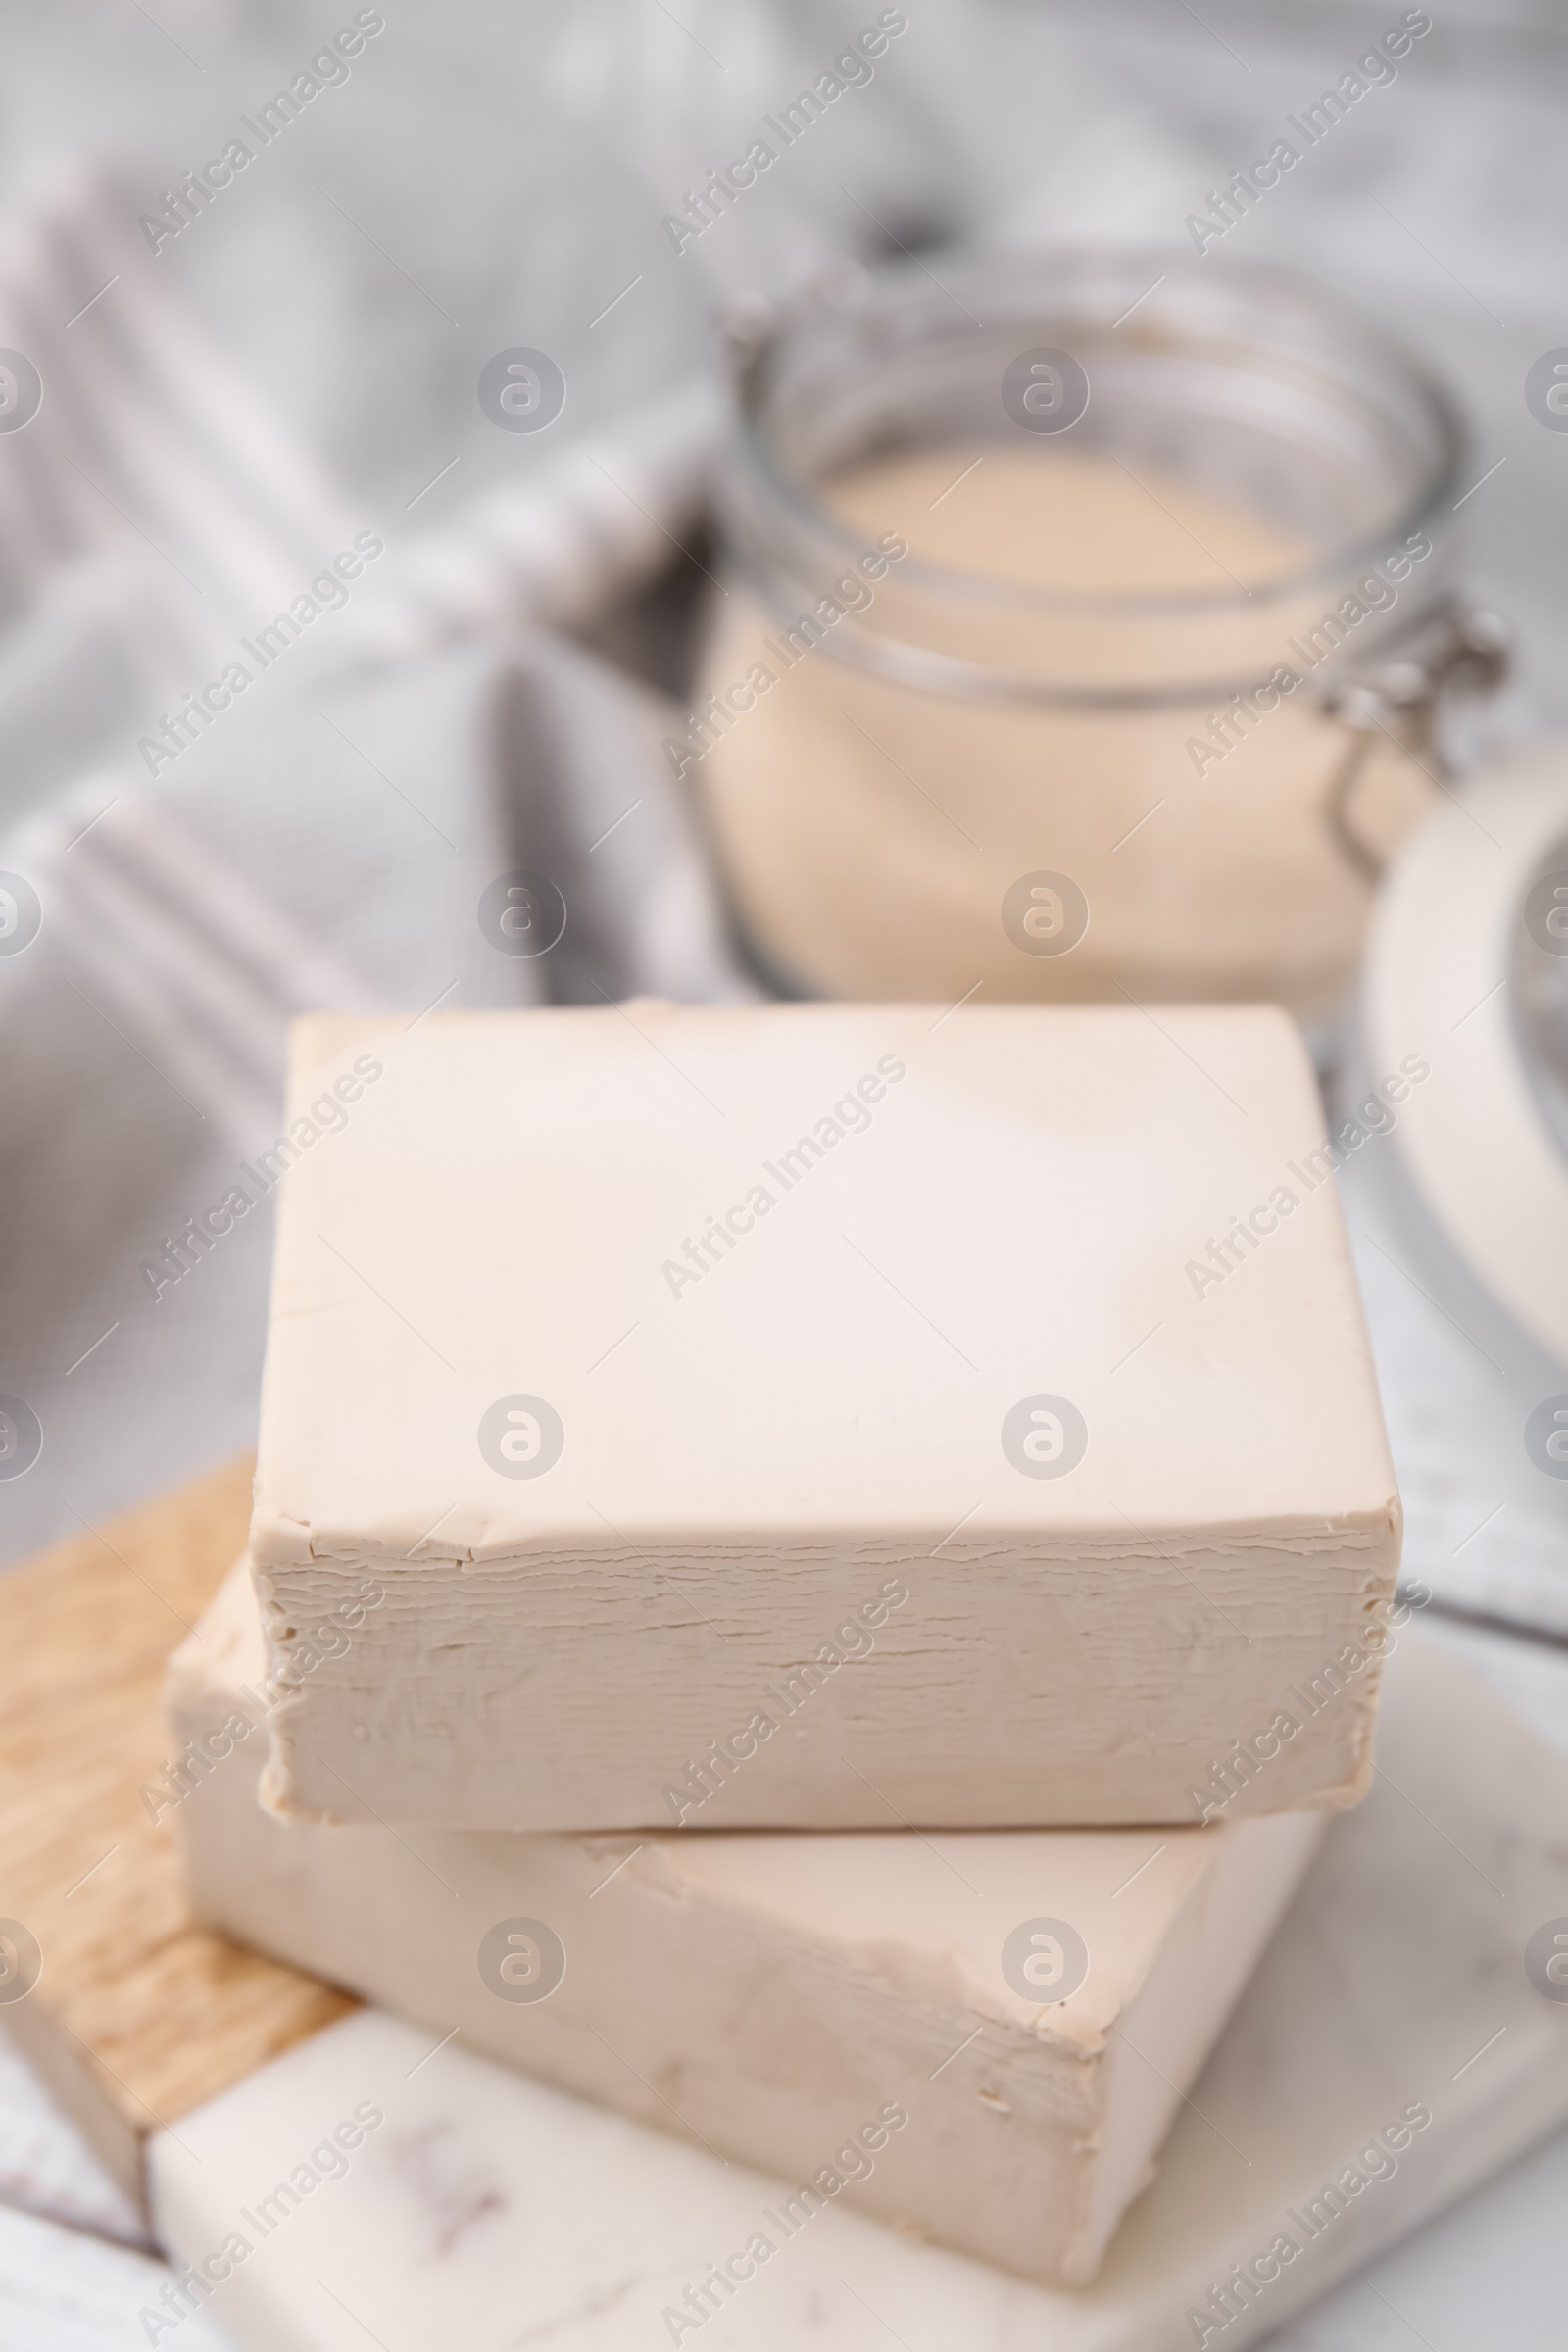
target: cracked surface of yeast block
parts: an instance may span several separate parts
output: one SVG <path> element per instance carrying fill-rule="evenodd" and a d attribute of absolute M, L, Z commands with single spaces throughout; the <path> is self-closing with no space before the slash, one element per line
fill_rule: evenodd
<path fill-rule="evenodd" d="M 861 2209 L 1026 2276 L 1068 2283 L 1090 2278 L 1126 2205 L 1150 2180 L 1160 2143 L 1319 1841 L 1323 1811 L 1179 1829 L 964 1833 L 717 1834 L 602 1837 L 282 1824 L 257 1801 L 270 1688 L 255 1603 L 243 1563 L 171 1664 L 165 1708 L 179 1750 L 211 1759 L 174 1811 L 193 1906 L 206 1925 L 342 1985 L 589 2098 L 833 2197 L 852 2180 Z M 560 1940 L 564 1972 L 542 1999 L 510 1998 L 485 1958 L 505 1922 L 548 1950 L 539 1923 Z M 1077 1936 L 1086 1973 L 1064 2001 L 1047 2005 L 1002 1947 L 1032 1921 L 1066 1953 Z"/>
<path fill-rule="evenodd" d="M 1002 1826 L 1166 1821 L 1353 1802 L 1364 1787 L 1400 1511 L 1309 1066 L 1292 1023 L 1270 1007 L 1123 1007 L 778 1005 L 629 1007 L 307 1021 L 296 1027 L 289 1118 L 300 1148 L 281 1200 L 252 1546 L 272 1659 L 298 1686 L 273 1718 L 269 1801 L 297 1816 L 504 1828 Z M 336 1120 L 337 1079 L 369 1063 L 378 1072 Z"/>

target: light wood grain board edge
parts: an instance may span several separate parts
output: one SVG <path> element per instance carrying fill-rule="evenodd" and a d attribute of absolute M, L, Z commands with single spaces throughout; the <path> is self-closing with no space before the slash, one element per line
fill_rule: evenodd
<path fill-rule="evenodd" d="M 157 1704 L 168 1654 L 197 1620 L 244 1543 L 251 1502 L 251 1462 L 242 1459 L 67 1542 L 0 1579 L 0 1915 L 24 1922 L 42 1949 L 42 1975 L 28 1997 L 0 2008 L 0 2019 L 85 2133 L 114 2177 L 139 2197 L 144 2139 L 356 2005 L 345 1995 L 275 1962 L 242 1950 L 193 1923 L 181 1885 L 168 1812 L 156 1824 L 142 1793 L 173 1751 Z"/>

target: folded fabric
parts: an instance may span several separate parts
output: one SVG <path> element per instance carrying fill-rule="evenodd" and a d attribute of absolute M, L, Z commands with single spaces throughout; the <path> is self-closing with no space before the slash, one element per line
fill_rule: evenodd
<path fill-rule="evenodd" d="M 303 1009 L 392 1008 L 414 1021 L 434 1005 L 604 1002 L 639 990 L 709 1002 L 752 993 L 729 948 L 688 818 L 659 746 L 669 722 L 661 699 L 566 640 L 538 636 L 439 650 L 417 662 L 356 668 L 233 716 L 154 786 L 117 770 L 94 775 L 0 842 L 0 868 L 32 889 L 40 917 L 35 938 L 0 961 L 0 1181 L 9 1206 L 0 1257 L 1 1387 L 38 1417 L 44 1447 L 35 1475 L 0 1485 L 0 1543 L 7 1557 L 253 1441 L 270 1246 L 270 1195 L 256 1197 L 216 1239 L 202 1220 L 225 1201 L 279 1130 L 285 1023 Z M 500 952 L 479 926 L 480 895 L 514 870 L 544 872 L 564 896 L 568 921 L 558 947 L 538 958 Z"/>

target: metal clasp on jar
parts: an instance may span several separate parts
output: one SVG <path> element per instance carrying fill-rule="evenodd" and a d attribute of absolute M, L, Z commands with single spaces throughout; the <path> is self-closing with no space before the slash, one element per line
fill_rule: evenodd
<path fill-rule="evenodd" d="M 1338 851 L 1364 880 L 1375 885 L 1384 871 L 1385 858 L 1353 829 L 1351 802 L 1367 760 L 1381 734 L 1439 780 L 1448 774 L 1438 734 L 1439 709 L 1446 696 L 1494 692 L 1507 675 L 1511 659 L 1511 640 L 1506 625 L 1497 614 L 1453 600 L 1444 605 L 1401 641 L 1398 653 L 1377 666 L 1324 681 L 1319 690 L 1320 706 L 1351 732 L 1352 739 L 1332 779 L 1322 813 Z"/>

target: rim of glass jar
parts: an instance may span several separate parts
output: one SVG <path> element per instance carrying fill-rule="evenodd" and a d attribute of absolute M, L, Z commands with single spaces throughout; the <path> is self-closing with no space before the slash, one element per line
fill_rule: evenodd
<path fill-rule="evenodd" d="M 1372 358 L 1404 386 L 1429 422 L 1435 447 L 1415 488 L 1401 507 L 1370 531 L 1317 550 L 1300 566 L 1250 588 L 1142 592 L 1039 589 L 905 556 L 899 563 L 901 582 L 940 598 L 1029 613 L 1133 620 L 1152 617 L 1217 619 L 1301 599 L 1372 564 L 1393 537 L 1432 528 L 1433 547 L 1453 534 L 1450 509 L 1469 442 L 1463 416 L 1445 383 L 1418 354 L 1355 308 L 1296 271 L 1274 264 L 1157 248 L 1074 246 L 994 254 L 978 252 L 944 257 L 942 285 L 914 260 L 858 271 L 851 301 L 831 300 L 819 290 L 786 311 L 750 341 L 737 370 L 732 450 L 796 527 L 815 537 L 835 564 L 859 553 L 859 538 L 814 496 L 811 483 L 782 461 L 762 418 L 771 370 L 792 338 L 912 296 L 935 309 L 938 297 L 959 304 L 950 285 L 978 302 L 995 287 L 1022 326 L 1087 298 L 1081 288 L 1119 275 L 1138 284 L 1137 301 L 1155 291 L 1147 274 L 1179 287 L 1218 284 L 1282 300 L 1320 321 L 1326 334 Z M 868 665 L 902 677 L 920 666 L 985 694 L 1086 702 L 1164 700 L 1218 691 L 1220 682 L 1193 677 L 1150 687 L 1091 686 L 994 669 L 898 639 L 838 631 L 820 649 L 866 666 L 847 648 L 874 642 L 880 650 Z M 725 529 L 730 555 L 748 572 L 732 528 Z M 1443 591 L 1442 566 L 1433 565 L 1432 596 Z"/>

